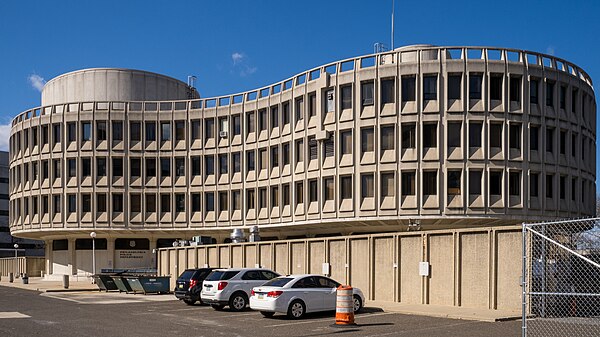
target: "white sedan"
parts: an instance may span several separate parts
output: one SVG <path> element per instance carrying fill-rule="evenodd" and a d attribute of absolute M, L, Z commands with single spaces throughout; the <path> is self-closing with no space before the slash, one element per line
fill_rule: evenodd
<path fill-rule="evenodd" d="M 305 313 L 336 310 L 336 291 L 340 284 L 332 279 L 319 275 L 308 274 L 306 275 L 293 275 L 277 277 L 260 286 L 253 288 L 250 298 L 250 309 L 259 310 L 264 317 L 271 317 L 276 313 L 285 313 L 290 317 L 296 319 L 301 318 Z M 353 288 L 353 298 L 354 312 L 360 311 L 365 303 L 365 298 L 361 290 L 357 288 Z"/>

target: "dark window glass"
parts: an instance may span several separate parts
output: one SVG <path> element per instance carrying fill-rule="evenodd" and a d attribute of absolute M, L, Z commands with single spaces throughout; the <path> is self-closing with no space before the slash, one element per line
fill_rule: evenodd
<path fill-rule="evenodd" d="M 160 159 L 161 173 L 161 178 L 170 177 L 171 175 L 171 159 L 169 158 L 162 158 Z"/>
<path fill-rule="evenodd" d="M 183 157 L 176 157 L 175 160 L 175 171 L 176 177 L 181 177 L 185 176 L 185 158 Z"/>
<path fill-rule="evenodd" d="M 447 181 L 447 191 L 448 195 L 460 195 L 461 193 L 461 179 L 462 171 L 458 170 L 449 170 L 447 174 L 448 174 Z"/>
<path fill-rule="evenodd" d="M 205 163 L 205 173 L 207 176 L 210 175 L 214 174 L 215 167 L 214 160 L 214 156 L 210 155 L 204 157 Z"/>
<path fill-rule="evenodd" d="M 137 142 L 141 140 L 141 124 L 138 122 L 131 122 L 130 125 L 130 141 L 133 142 Z"/>
<path fill-rule="evenodd" d="M 469 76 L 469 99 L 476 100 L 480 100 L 482 97 L 482 85 L 483 75 L 480 73 L 470 73 Z"/>
<path fill-rule="evenodd" d="M 175 121 L 175 126 L 176 132 L 175 137 L 176 135 L 176 141 L 184 141 L 185 139 L 185 121 Z"/>
<path fill-rule="evenodd" d="M 121 194 L 113 194 L 112 197 L 113 205 L 112 203 L 114 213 L 118 213 L 123 212 L 123 195 Z"/>
<path fill-rule="evenodd" d="M 482 187 L 481 183 L 482 179 L 482 171 L 478 170 L 472 170 L 470 171 L 469 172 L 469 194 L 473 196 L 480 195 L 481 195 L 482 191 L 481 187 Z"/>
<path fill-rule="evenodd" d="M 491 171 L 489 174 L 489 183 L 490 195 L 494 195 L 498 196 L 501 195 L 502 191 L 502 173 L 497 171 Z"/>
<path fill-rule="evenodd" d="M 510 172 L 509 175 L 509 195 L 512 196 L 519 196 L 521 192 L 520 191 L 521 184 L 520 173 L 518 172 Z"/>
<path fill-rule="evenodd" d="M 394 79 L 384 79 L 382 80 L 381 81 L 381 104 L 394 103 L 395 101 L 395 83 Z"/>
<path fill-rule="evenodd" d="M 490 126 L 490 147 L 502 148 L 502 124 L 496 123 L 491 123 Z"/>
<path fill-rule="evenodd" d="M 154 122 L 146 122 L 145 126 L 146 128 L 146 138 L 145 136 L 146 141 L 150 142 L 151 141 L 155 141 L 156 139 L 156 123 Z"/>
<path fill-rule="evenodd" d="M 448 77 L 448 89 L 447 87 L 448 93 L 448 99 L 451 100 L 456 100 L 461 99 L 461 90 L 462 78 L 462 74 L 449 74 Z"/>
<path fill-rule="evenodd" d="M 501 74 L 490 74 L 490 99 L 493 100 L 502 100 L 502 86 L 503 78 Z"/>
<path fill-rule="evenodd" d="M 340 186 L 341 192 L 340 190 L 340 195 L 342 199 L 352 199 L 352 184 L 353 186 L 352 180 L 352 176 L 341 176 L 340 179 Z"/>
<path fill-rule="evenodd" d="M 404 102 L 411 102 L 416 100 L 416 76 L 412 75 L 408 76 L 402 76 L 401 80 L 402 100 Z"/>
<path fill-rule="evenodd" d="M 123 175 L 123 159 L 121 158 L 113 158 L 112 161 L 113 162 L 112 171 L 113 177 L 122 177 Z"/>
<path fill-rule="evenodd" d="M 103 141 L 107 139 L 107 126 L 105 121 L 97 121 L 97 125 L 96 132 L 97 141 Z"/>
<path fill-rule="evenodd" d="M 146 158 L 146 176 L 147 178 L 156 177 L 156 159 L 154 158 Z"/>
<path fill-rule="evenodd" d="M 171 211 L 171 199 L 170 194 L 160 194 L 160 201 L 161 213 L 167 213 Z"/>
<path fill-rule="evenodd" d="M 521 125 L 519 124 L 510 124 L 509 127 L 509 144 L 510 148 L 520 150 L 521 148 Z"/>
<path fill-rule="evenodd" d="M 423 101 L 433 100 L 437 100 L 437 75 L 424 75 L 423 78 Z"/>
<path fill-rule="evenodd" d="M 437 171 L 424 171 L 423 174 L 423 195 L 427 196 L 428 195 L 437 195 Z"/>
<path fill-rule="evenodd" d="M 107 211 L 107 207 L 106 198 L 107 198 L 106 194 L 102 193 L 96 195 L 96 200 L 97 204 L 96 207 L 96 211 L 99 213 L 103 213 Z"/>
<path fill-rule="evenodd" d="M 423 124 L 423 144 L 424 148 L 430 148 L 437 147 L 437 124 Z"/>
<path fill-rule="evenodd" d="M 546 82 L 546 106 L 553 107 L 554 105 L 554 83 L 552 82 Z"/>
<path fill-rule="evenodd" d="M 113 121 L 112 124 L 112 138 L 113 142 L 118 142 L 123 140 L 123 122 L 119 121 Z"/>
<path fill-rule="evenodd" d="M 535 79 L 531 79 L 530 82 L 530 103 L 533 104 L 538 104 L 539 98 L 538 100 L 539 94 L 539 88 L 538 90 L 539 84 L 539 80 Z"/>
<path fill-rule="evenodd" d="M 154 194 L 146 194 L 146 212 L 148 213 L 152 213 L 156 212 L 156 195 Z"/>
<path fill-rule="evenodd" d="M 191 170 L 192 170 L 191 173 L 192 176 L 200 176 L 201 172 L 201 157 L 199 156 L 194 156 L 192 157 L 191 158 L 192 167 Z"/>
<path fill-rule="evenodd" d="M 519 77 L 511 76 L 510 79 L 510 101 L 520 103 L 521 97 L 521 78 Z"/>
<path fill-rule="evenodd" d="M 139 158 L 130 158 L 130 174 L 132 178 L 136 178 L 141 176 L 141 159 Z"/>
<path fill-rule="evenodd" d="M 481 147 L 482 143 L 482 123 L 480 122 L 470 122 L 469 125 L 469 147 L 477 148 Z"/>
<path fill-rule="evenodd" d="M 530 150 L 534 151 L 538 151 L 539 147 L 539 126 L 535 126 L 531 125 L 529 129 L 530 141 Z"/>
<path fill-rule="evenodd" d="M 352 85 L 341 86 L 341 106 L 342 110 L 347 109 L 351 109 L 352 107 Z"/>
<path fill-rule="evenodd" d="M 414 123 L 403 123 L 401 127 L 402 131 L 402 148 L 404 149 L 415 148 L 416 146 L 416 124 Z"/>
<path fill-rule="evenodd" d="M 366 82 L 362 82 L 361 85 L 361 102 L 362 106 L 366 106 L 373 105 L 374 103 L 374 85 L 373 81 L 370 81 Z"/>

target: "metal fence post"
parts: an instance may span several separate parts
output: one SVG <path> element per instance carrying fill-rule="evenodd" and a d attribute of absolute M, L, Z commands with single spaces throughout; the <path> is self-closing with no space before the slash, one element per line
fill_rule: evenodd
<path fill-rule="evenodd" d="M 522 225 L 522 274 L 521 278 L 522 296 L 522 337 L 527 337 L 527 327 L 526 323 L 527 311 L 526 313 L 527 305 L 527 289 L 526 291 L 527 283 L 527 253 L 526 236 L 527 232 L 525 222 Z"/>

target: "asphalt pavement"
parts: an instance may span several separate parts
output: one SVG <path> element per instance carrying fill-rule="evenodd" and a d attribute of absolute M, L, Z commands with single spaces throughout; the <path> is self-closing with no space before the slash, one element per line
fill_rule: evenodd
<path fill-rule="evenodd" d="M 140 295 L 92 292 L 47 293 L 0 286 L 0 336 L 58 336 L 63 337 L 88 336 L 166 336 L 170 337 L 195 336 L 318 336 L 342 334 L 346 336 L 462 336 L 510 337 L 520 335 L 520 321 L 494 322 L 496 323 L 428 317 L 384 312 L 378 309 L 368 308 L 356 317 L 357 326 L 349 328 L 333 328 L 335 313 L 310 314 L 303 320 L 291 320 L 281 314 L 270 318 L 263 318 L 261 314 L 250 310 L 239 313 L 227 311 L 215 311 L 211 307 L 202 305 L 188 306 L 174 299 L 173 295 Z"/>

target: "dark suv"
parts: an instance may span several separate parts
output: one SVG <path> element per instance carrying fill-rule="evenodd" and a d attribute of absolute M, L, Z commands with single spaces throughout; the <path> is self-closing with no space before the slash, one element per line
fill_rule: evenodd
<path fill-rule="evenodd" d="M 202 288 L 203 281 L 214 268 L 200 268 L 198 269 L 187 269 L 180 275 L 176 281 L 174 292 L 177 299 L 182 300 L 189 305 L 193 305 L 195 302 L 200 301 L 200 295 Z"/>

